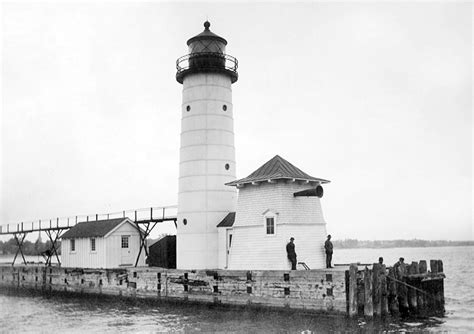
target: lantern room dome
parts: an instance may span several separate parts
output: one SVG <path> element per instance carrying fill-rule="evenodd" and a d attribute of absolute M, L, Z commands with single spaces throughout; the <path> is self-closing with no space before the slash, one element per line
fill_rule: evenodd
<path fill-rule="evenodd" d="M 227 45 L 227 41 L 225 39 L 210 31 L 210 24 L 209 20 L 204 22 L 204 27 L 205 27 L 204 31 L 197 35 L 191 38 L 186 42 L 188 46 L 192 43 L 198 40 L 215 40 Z"/>

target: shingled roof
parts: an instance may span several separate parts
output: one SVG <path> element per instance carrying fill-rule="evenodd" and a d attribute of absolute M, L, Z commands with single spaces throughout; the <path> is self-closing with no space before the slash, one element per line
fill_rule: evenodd
<path fill-rule="evenodd" d="M 62 237 L 62 239 L 84 238 L 97 237 L 102 237 L 106 235 L 116 227 L 122 223 L 127 220 L 130 221 L 128 218 L 118 218 L 116 219 L 102 220 L 85 222 L 81 222 L 76 225 L 67 231 Z"/>
<path fill-rule="evenodd" d="M 250 183 L 272 180 L 286 179 L 291 180 L 297 180 L 324 183 L 328 183 L 329 181 L 324 179 L 316 178 L 305 173 L 280 156 L 277 155 L 267 162 L 251 174 L 245 178 L 226 183 L 229 186 L 237 186 Z"/>

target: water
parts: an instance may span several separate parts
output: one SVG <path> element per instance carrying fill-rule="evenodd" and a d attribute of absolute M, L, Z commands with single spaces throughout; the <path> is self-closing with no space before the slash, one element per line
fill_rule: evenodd
<path fill-rule="evenodd" d="M 362 318 L 352 320 L 341 316 L 303 315 L 296 313 L 288 313 L 264 311 L 249 311 L 230 309 L 217 309 L 211 306 L 156 304 L 97 298 L 57 297 L 48 298 L 40 295 L 14 295 L 0 294 L 0 332 L 98 332 L 102 333 L 129 332 L 184 332 L 283 333 L 302 333 L 351 332 L 356 330 L 372 332 L 385 331 L 393 332 L 420 331 L 474 332 L 474 268 L 473 263 L 474 247 L 445 247 L 441 248 L 357 249 L 336 250 L 333 263 L 347 263 L 352 262 L 373 263 L 382 255 L 386 264 L 393 264 L 401 256 L 408 262 L 424 259 L 443 259 L 446 277 L 445 281 L 446 315 L 441 318 L 367 321 Z"/>

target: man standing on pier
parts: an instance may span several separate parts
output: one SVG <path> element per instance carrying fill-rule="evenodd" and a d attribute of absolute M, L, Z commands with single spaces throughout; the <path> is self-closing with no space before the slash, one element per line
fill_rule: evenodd
<path fill-rule="evenodd" d="M 325 247 L 326 257 L 326 268 L 334 268 L 331 266 L 333 250 L 333 245 L 331 241 L 330 242 L 331 236 L 332 235 L 328 235 L 324 247 Z"/>
<path fill-rule="evenodd" d="M 291 270 L 296 270 L 297 258 L 297 256 L 295 250 L 295 244 L 293 243 L 294 239 L 292 236 L 290 239 L 290 241 L 286 246 L 287 255 L 288 259 L 291 263 L 292 267 Z"/>

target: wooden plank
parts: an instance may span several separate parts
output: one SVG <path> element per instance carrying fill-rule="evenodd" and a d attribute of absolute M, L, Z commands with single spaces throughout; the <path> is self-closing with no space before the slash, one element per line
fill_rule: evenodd
<path fill-rule="evenodd" d="M 349 268 L 349 286 L 348 284 L 349 290 L 348 296 L 349 300 L 349 316 L 352 317 L 356 316 L 358 311 L 357 298 L 357 274 L 358 268 L 356 264 L 351 264 Z"/>
<path fill-rule="evenodd" d="M 372 275 L 372 271 L 370 270 L 366 267 L 365 269 L 364 276 L 364 315 L 368 317 L 373 317 L 374 313 L 373 312 L 373 294 Z"/>

